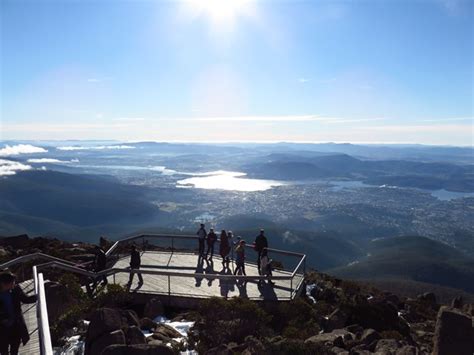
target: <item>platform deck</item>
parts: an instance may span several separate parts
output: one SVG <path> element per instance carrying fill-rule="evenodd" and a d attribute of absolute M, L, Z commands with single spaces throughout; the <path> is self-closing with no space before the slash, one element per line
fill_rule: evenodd
<path fill-rule="evenodd" d="M 290 300 L 292 296 L 291 290 L 296 288 L 303 279 L 303 274 L 298 274 L 291 280 L 276 280 L 273 286 L 266 282 L 259 286 L 257 281 L 251 281 L 244 283 L 234 280 L 221 280 L 204 277 L 188 277 L 170 276 L 168 290 L 168 276 L 154 275 L 143 275 L 144 284 L 138 288 L 138 278 L 135 274 L 131 288 L 132 292 L 161 294 L 165 295 L 176 296 L 199 298 L 205 298 L 213 296 L 228 297 L 238 296 L 256 300 L 273 300 L 277 301 Z M 177 252 L 154 252 L 148 251 L 143 253 L 141 258 L 142 270 L 165 270 L 169 272 L 181 272 L 212 275 L 217 274 L 232 274 L 234 265 L 230 264 L 231 271 L 223 271 L 221 256 L 214 256 L 212 264 L 198 258 L 197 254 Z M 115 282 L 125 286 L 129 279 L 129 273 L 115 274 Z M 246 275 L 251 276 L 258 276 L 257 266 L 249 262 L 246 266 Z M 125 268 L 129 266 L 129 257 L 118 260 L 113 267 L 120 268 Z M 273 276 L 290 276 L 291 272 L 274 270 Z M 113 282 L 114 276 L 109 276 L 108 281 Z"/>

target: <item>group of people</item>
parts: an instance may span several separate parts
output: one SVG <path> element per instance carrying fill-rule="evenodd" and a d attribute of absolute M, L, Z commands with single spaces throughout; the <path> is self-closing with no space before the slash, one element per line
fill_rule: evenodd
<path fill-rule="evenodd" d="M 241 274 L 246 276 L 245 265 L 246 241 L 237 236 L 235 242 L 233 239 L 233 235 L 232 231 L 226 231 L 222 229 L 219 240 L 219 252 L 222 259 L 223 267 L 229 269 L 230 258 L 229 255 L 233 245 L 235 248 L 235 259 L 236 267 L 234 271 L 234 275 Z M 268 242 L 263 229 L 261 229 L 259 234 L 255 239 L 253 246 L 258 255 L 257 256 L 257 266 L 259 274 L 270 277 L 272 276 L 272 264 L 267 252 Z M 213 228 L 210 228 L 209 232 L 206 231 L 205 224 L 202 223 L 199 229 L 196 233 L 199 243 L 199 257 L 211 262 L 214 254 L 214 246 L 218 238 Z M 207 249 L 205 252 L 205 246 L 207 243 Z M 274 284 L 271 280 L 270 284 Z"/>

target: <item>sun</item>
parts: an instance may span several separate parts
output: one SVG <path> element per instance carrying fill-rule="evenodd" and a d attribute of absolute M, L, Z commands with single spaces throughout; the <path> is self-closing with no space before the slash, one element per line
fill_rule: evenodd
<path fill-rule="evenodd" d="M 195 15 L 208 17 L 211 22 L 215 25 L 224 26 L 233 26 L 237 18 L 243 16 L 251 16 L 253 10 L 251 4 L 253 0 L 188 0 L 187 3 Z"/>

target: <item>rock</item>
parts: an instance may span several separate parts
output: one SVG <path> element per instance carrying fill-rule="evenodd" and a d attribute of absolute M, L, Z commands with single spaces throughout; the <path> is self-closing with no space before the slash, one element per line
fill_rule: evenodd
<path fill-rule="evenodd" d="M 344 343 L 343 339 L 345 335 L 350 334 L 347 330 L 342 329 L 338 329 L 336 330 L 331 331 L 333 332 L 315 335 L 305 340 L 305 344 L 306 344 L 310 343 L 316 345 L 334 345 L 339 346 L 340 343 L 345 344 Z M 334 343 L 336 342 L 337 344 Z"/>
<path fill-rule="evenodd" d="M 9 255 L 9 252 L 3 248 L 1 246 L 0 249 L 0 257 L 5 257 Z"/>
<path fill-rule="evenodd" d="M 112 345 L 107 347 L 100 355 L 174 355 L 173 350 L 167 346 L 162 344 L 158 344 L 154 345 L 148 344 L 146 345 L 143 344 L 139 345 Z"/>
<path fill-rule="evenodd" d="M 330 350 L 332 354 L 343 355 L 349 355 L 349 351 L 346 350 L 346 349 L 335 346 L 336 347 L 332 347 Z"/>
<path fill-rule="evenodd" d="M 433 355 L 446 355 L 450 354 L 463 355 L 472 355 L 474 352 L 474 331 L 471 317 L 457 310 L 444 306 L 440 308 L 438 313 L 434 339 L 434 344 Z"/>
<path fill-rule="evenodd" d="M 396 330 L 405 333 L 410 331 L 405 327 L 401 327 L 400 321 L 398 315 L 398 310 L 392 303 L 381 300 L 375 300 L 371 302 L 361 303 L 350 307 L 347 312 L 349 316 L 348 324 L 359 324 L 365 328 L 371 328 L 378 331 L 389 330 Z"/>
<path fill-rule="evenodd" d="M 125 336 L 123 330 L 115 330 L 115 331 L 102 335 L 98 338 L 94 340 L 90 347 L 90 354 L 93 355 L 102 353 L 102 351 L 110 345 L 121 344 L 126 344 Z"/>
<path fill-rule="evenodd" d="M 164 308 L 162 302 L 157 298 L 152 298 L 145 304 L 143 316 L 151 319 L 155 319 L 158 316 L 160 316 L 164 314 Z"/>
<path fill-rule="evenodd" d="M 380 339 L 377 343 L 375 349 L 374 349 L 377 354 L 378 355 L 386 354 L 389 355 L 393 354 L 400 348 L 402 344 L 398 340 L 392 339 Z"/>
<path fill-rule="evenodd" d="M 435 306 L 437 302 L 436 301 L 436 297 L 434 293 L 432 292 L 427 292 L 417 296 L 417 299 L 421 301 L 430 305 Z"/>
<path fill-rule="evenodd" d="M 363 331 L 363 332 L 360 339 L 363 343 L 368 344 L 370 344 L 380 339 L 381 337 L 379 333 L 373 329 L 367 329 Z"/>
<path fill-rule="evenodd" d="M 353 324 L 344 328 L 351 333 L 352 333 L 357 337 L 355 338 L 360 338 L 364 330 L 364 328 L 357 324 Z"/>
<path fill-rule="evenodd" d="M 100 308 L 94 312 L 91 316 L 89 325 L 86 336 L 86 353 L 89 345 L 96 339 L 102 335 L 113 331 L 122 328 L 123 324 L 122 316 L 118 310 L 107 308 Z"/>
<path fill-rule="evenodd" d="M 140 328 L 143 330 L 151 330 L 155 328 L 156 328 L 157 325 L 158 324 L 151 319 L 146 317 L 140 320 Z"/>
<path fill-rule="evenodd" d="M 231 349 L 230 350 L 226 344 L 222 344 L 217 347 L 210 349 L 206 352 L 206 355 L 233 355 L 234 353 Z"/>
<path fill-rule="evenodd" d="M 183 336 L 176 330 L 170 326 L 166 324 L 158 324 L 156 328 L 154 333 L 160 333 L 165 335 L 170 338 L 178 338 Z"/>
<path fill-rule="evenodd" d="M 451 305 L 452 308 L 462 309 L 464 304 L 462 296 L 457 296 L 459 297 L 456 297 L 452 300 Z"/>
<path fill-rule="evenodd" d="M 132 326 L 140 327 L 140 321 L 138 316 L 135 311 L 131 310 L 123 310 L 125 311 L 121 311 L 121 314 L 124 319 L 122 321 L 129 325 Z"/>
<path fill-rule="evenodd" d="M 28 247 L 30 239 L 29 239 L 28 235 L 24 234 L 22 235 L 7 237 L 0 238 L 0 246 L 11 247 L 9 248 L 16 249 L 22 249 Z"/>
<path fill-rule="evenodd" d="M 348 314 L 339 308 L 338 308 L 332 312 L 328 317 L 325 328 L 327 331 L 331 331 L 335 329 L 339 329 L 344 328 L 348 319 Z"/>
<path fill-rule="evenodd" d="M 135 326 L 132 326 L 127 329 L 125 334 L 126 338 L 126 343 L 130 345 L 139 344 L 146 344 L 146 338 L 142 332 L 139 328 Z"/>
<path fill-rule="evenodd" d="M 415 355 L 419 354 L 419 353 L 416 347 L 408 345 L 406 345 L 396 351 L 395 354 L 396 355 Z"/>
<path fill-rule="evenodd" d="M 55 306 L 48 308 L 48 317 L 50 324 L 54 324 L 62 314 L 63 314 L 69 309 L 71 304 L 75 302 L 65 286 L 61 284 L 56 282 L 51 282 L 49 281 L 44 283 L 45 289 L 45 294 L 47 299 L 50 304 Z"/>

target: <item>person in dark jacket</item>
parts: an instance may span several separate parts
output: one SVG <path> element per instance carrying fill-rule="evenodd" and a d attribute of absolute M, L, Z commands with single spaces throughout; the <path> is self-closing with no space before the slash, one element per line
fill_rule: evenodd
<path fill-rule="evenodd" d="M 96 256 L 94 262 L 94 270 L 95 272 L 99 272 L 105 270 L 107 267 L 107 258 L 105 253 L 101 247 L 97 246 L 95 248 Z M 107 278 L 104 274 L 103 276 L 99 277 L 99 279 L 101 278 L 104 284 L 107 284 Z M 95 288 L 97 281 L 97 280 L 98 279 L 94 280 L 94 284 L 93 288 Z"/>
<path fill-rule="evenodd" d="M 7 271 L 0 273 L 0 355 L 17 355 L 19 349 L 20 343 L 26 344 L 29 340 L 29 334 L 21 307 L 21 303 L 36 303 L 36 295 L 26 296 L 22 289 L 17 285 L 15 285 L 15 276 Z"/>
<path fill-rule="evenodd" d="M 135 245 L 132 245 L 131 250 L 130 268 L 131 270 L 128 283 L 128 287 L 130 287 L 132 283 L 135 274 L 134 270 L 136 270 L 140 269 L 141 263 L 141 258 L 140 253 L 137 249 Z M 143 279 L 142 275 L 138 272 L 139 286 L 143 285 Z"/>
<path fill-rule="evenodd" d="M 204 255 L 205 241 L 207 234 L 207 232 L 204 224 L 201 224 L 199 229 L 196 234 L 198 236 L 199 246 L 199 258 L 203 257 Z"/>
<path fill-rule="evenodd" d="M 268 242 L 267 239 L 264 234 L 264 230 L 262 229 L 261 228 L 260 233 L 257 237 L 256 237 L 254 245 L 254 249 L 258 252 L 257 265 L 259 274 L 261 274 L 261 258 L 264 251 L 268 246 Z"/>
<path fill-rule="evenodd" d="M 214 252 L 214 245 L 217 239 L 217 235 L 215 233 L 213 228 L 211 228 L 210 231 L 207 236 L 207 246 L 206 259 L 212 261 L 212 259 Z M 208 259 L 208 257 L 210 253 L 210 257 Z"/>

